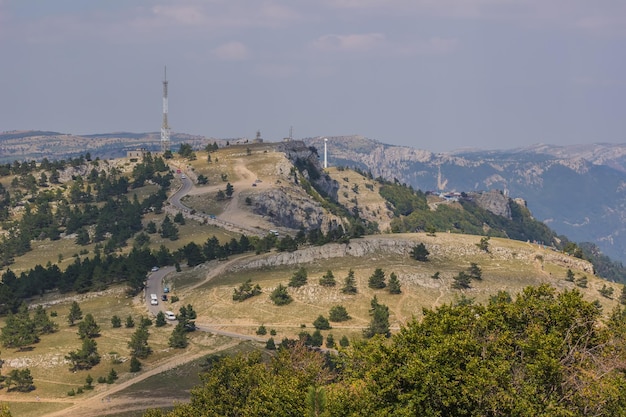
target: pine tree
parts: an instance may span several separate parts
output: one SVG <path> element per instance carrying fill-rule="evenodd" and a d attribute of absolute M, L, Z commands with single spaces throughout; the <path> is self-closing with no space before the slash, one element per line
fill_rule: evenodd
<path fill-rule="evenodd" d="M 356 281 L 354 275 L 354 270 L 350 269 L 347 276 L 344 281 L 344 287 L 341 289 L 342 293 L 347 294 L 356 294 L 357 292 Z"/>
<path fill-rule="evenodd" d="M 107 384 L 111 384 L 115 382 L 118 378 L 118 375 L 115 369 L 111 368 L 106 380 Z"/>
<path fill-rule="evenodd" d="M 326 287 L 333 287 L 337 284 L 336 283 L 334 276 L 331 270 L 328 270 L 325 275 L 322 276 L 319 281 L 319 284 Z"/>
<path fill-rule="evenodd" d="M 144 326 L 139 326 L 132 336 L 130 341 L 128 342 L 128 346 L 130 351 L 130 355 L 141 359 L 145 359 L 152 353 L 152 349 L 149 347 L 148 342 L 149 334 L 148 329 Z"/>
<path fill-rule="evenodd" d="M 390 294 L 399 294 L 402 292 L 401 289 L 401 285 L 396 274 L 392 272 L 390 275 L 388 286 L 388 290 Z"/>
<path fill-rule="evenodd" d="M 425 243 L 419 243 L 419 244 L 415 246 L 412 250 L 411 254 L 412 258 L 418 261 L 424 262 L 428 260 L 429 251 L 427 249 L 424 244 Z"/>
<path fill-rule="evenodd" d="M 372 318 L 368 327 L 363 331 L 364 337 L 369 338 L 373 337 L 375 335 L 380 334 L 388 337 L 390 336 L 389 323 L 389 308 L 385 305 L 379 303 L 375 295 L 371 302 L 370 315 Z"/>
<path fill-rule="evenodd" d="M 132 356 L 130 362 L 130 367 L 129 371 L 133 373 L 139 372 L 141 370 L 142 366 L 142 365 L 138 358 L 134 356 Z"/>
<path fill-rule="evenodd" d="M 288 284 L 288 286 L 293 287 L 299 287 L 304 286 L 307 282 L 307 272 L 305 268 L 304 267 L 300 267 L 293 275 Z"/>
<path fill-rule="evenodd" d="M 89 389 L 93 389 L 93 385 L 92 385 L 94 380 L 92 376 L 89 374 L 88 374 L 85 380 L 85 388 L 91 390 Z"/>
<path fill-rule="evenodd" d="M 100 328 L 97 324 L 92 314 L 88 313 L 85 317 L 83 321 L 78 324 L 78 334 L 81 339 L 88 338 L 93 338 L 99 336 L 100 332 Z"/>
<path fill-rule="evenodd" d="M 75 242 L 77 245 L 84 246 L 89 244 L 90 242 L 90 238 L 87 230 L 83 227 L 77 231 L 77 236 Z"/>
<path fill-rule="evenodd" d="M 225 195 L 229 198 L 233 196 L 234 190 L 233 186 L 229 183 L 227 183 L 225 191 Z"/>
<path fill-rule="evenodd" d="M 5 383 L 8 391 L 15 390 L 21 392 L 27 392 L 31 391 L 35 388 L 33 384 L 33 378 L 29 369 L 25 368 L 26 369 L 14 369 L 6 376 Z"/>
<path fill-rule="evenodd" d="M 317 319 L 313 322 L 314 327 L 319 330 L 329 330 L 331 327 L 328 319 L 326 319 L 323 315 L 319 315 Z"/>
<path fill-rule="evenodd" d="M 368 284 L 369 287 L 375 289 L 381 289 L 386 287 L 385 279 L 385 275 L 384 271 L 380 268 L 376 268 L 373 274 L 369 277 Z"/>
<path fill-rule="evenodd" d="M 179 212 L 174 216 L 173 220 L 174 222 L 179 224 L 180 225 L 185 225 L 185 219 L 182 213 L 183 212 Z"/>
<path fill-rule="evenodd" d="M 72 371 L 85 369 L 89 369 L 100 362 L 100 356 L 97 351 L 97 344 L 94 339 L 86 338 L 83 341 L 81 350 L 71 352 L 65 357 L 72 365 L 70 369 Z"/>
<path fill-rule="evenodd" d="M 31 319 L 26 304 L 23 303 L 16 314 L 11 313 L 7 316 L 4 327 L 2 328 L 0 338 L 4 347 L 17 348 L 21 350 L 39 341 L 39 338 L 35 327 L 35 323 Z"/>
<path fill-rule="evenodd" d="M 316 347 L 321 347 L 324 341 L 323 335 L 322 335 L 320 330 L 316 329 L 311 336 L 309 341 L 311 346 Z"/>
<path fill-rule="evenodd" d="M 113 328 L 117 328 L 121 327 L 121 320 L 119 316 L 115 315 L 111 318 L 111 323 Z"/>
<path fill-rule="evenodd" d="M 329 333 L 326 338 L 326 343 L 325 343 L 327 348 L 333 348 L 335 347 L 335 343 L 333 335 Z"/>
<path fill-rule="evenodd" d="M 270 338 L 266 343 L 265 348 L 268 350 L 275 350 L 276 348 L 275 342 L 273 338 Z"/>
<path fill-rule="evenodd" d="M 79 305 L 77 301 L 73 301 L 70 307 L 70 310 L 67 318 L 70 325 L 70 327 L 74 325 L 76 321 L 81 320 L 83 317 L 82 312 Z"/>
<path fill-rule="evenodd" d="M 272 291 L 270 298 L 276 305 L 280 306 L 285 305 L 291 303 L 293 299 L 288 292 L 286 287 L 281 284 L 277 288 Z"/>
<path fill-rule="evenodd" d="M 334 306 L 330 309 L 329 316 L 329 320 L 335 322 L 340 322 L 349 320 L 351 318 L 348 313 L 345 307 L 341 305 L 337 305 L 339 306 Z"/>
<path fill-rule="evenodd" d="M 183 348 L 187 347 L 188 343 L 187 336 L 187 332 L 184 327 L 182 323 L 179 322 L 174 329 L 169 339 L 169 346 L 175 348 Z"/>
<path fill-rule="evenodd" d="M 38 305 L 34 313 L 33 321 L 35 325 L 36 332 L 39 334 L 48 334 L 56 332 L 58 329 L 58 324 L 52 321 L 45 310 L 42 305 Z"/>
<path fill-rule="evenodd" d="M 160 234 L 162 238 L 167 238 L 173 241 L 178 239 L 178 229 L 174 223 L 171 220 L 168 215 L 166 215 L 161 225 L 161 232 Z"/>
<path fill-rule="evenodd" d="M 473 279 L 480 280 L 482 280 L 482 271 L 481 269 L 476 263 L 472 262 L 471 264 L 470 262 L 470 267 L 468 268 L 468 272 L 469 276 Z"/>
<path fill-rule="evenodd" d="M 471 277 L 463 271 L 460 271 L 457 276 L 453 277 L 454 283 L 453 281 L 452 288 L 459 289 L 466 289 L 471 287 Z"/>
<path fill-rule="evenodd" d="M 157 327 L 162 327 L 166 325 L 166 321 L 164 313 L 161 311 L 159 311 L 156 316 L 155 325 Z"/>

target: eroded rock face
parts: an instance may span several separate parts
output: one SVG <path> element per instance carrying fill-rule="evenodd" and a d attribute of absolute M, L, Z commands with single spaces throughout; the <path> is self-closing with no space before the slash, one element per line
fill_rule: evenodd
<path fill-rule="evenodd" d="M 307 180 L 313 184 L 315 189 L 336 202 L 338 198 L 337 195 L 339 188 L 337 181 L 333 180 L 327 175 L 323 171 L 316 148 L 312 147 L 307 147 L 303 141 L 291 141 L 280 144 L 279 150 L 285 153 L 286 157 L 296 166 L 300 167 L 303 175 Z"/>
<path fill-rule="evenodd" d="M 306 194 L 295 194 L 292 189 L 281 187 L 276 189 L 272 189 L 258 195 L 255 199 L 253 213 L 269 217 L 272 222 L 277 225 L 294 229 L 304 228 L 305 230 L 316 229 L 320 229 L 325 233 L 343 223 L 340 218 L 328 212 L 316 201 Z"/>
<path fill-rule="evenodd" d="M 352 239 L 349 243 L 343 244 L 334 243 L 321 246 L 311 246 L 292 252 L 283 252 L 272 254 L 247 261 L 234 267 L 236 269 L 250 269 L 288 265 L 296 265 L 309 263 L 322 259 L 328 259 L 340 257 L 349 257 L 366 258 L 373 254 L 392 254 L 405 256 L 409 258 L 412 250 L 421 239 L 423 235 L 418 234 L 413 237 L 378 236 L 359 239 Z M 569 256 L 562 253 L 545 251 L 538 245 L 528 244 L 526 249 L 513 249 L 492 245 L 490 255 L 492 259 L 510 260 L 515 259 L 531 262 L 547 262 L 565 267 L 583 271 L 590 274 L 594 273 L 593 266 L 590 262 Z M 440 244 L 435 241 L 426 243 L 430 254 L 429 259 L 462 259 L 466 257 L 474 257 L 484 253 L 473 241 L 464 240 L 458 241 L 453 245 L 449 244 Z"/>
<path fill-rule="evenodd" d="M 506 218 L 510 220 L 512 218 L 509 203 L 509 197 L 506 196 L 501 192 L 497 190 L 492 190 L 487 192 L 472 194 L 477 204 L 482 208 L 492 213 Z"/>
<path fill-rule="evenodd" d="M 255 197 L 253 212 L 257 214 L 269 217 L 270 221 L 278 226 L 294 229 L 319 229 L 325 233 L 336 228 L 340 225 L 345 226 L 344 221 L 339 217 L 331 213 L 301 187 L 294 187 L 283 186 L 260 193 Z M 324 173 L 319 161 L 315 148 L 308 147 L 301 141 L 291 141 L 280 144 L 279 149 L 285 153 L 289 166 L 281 164 L 278 173 L 282 181 L 293 183 L 299 181 L 295 171 L 297 166 L 304 179 L 312 184 L 314 189 L 324 196 L 336 202 L 339 188 L 339 184 Z"/>

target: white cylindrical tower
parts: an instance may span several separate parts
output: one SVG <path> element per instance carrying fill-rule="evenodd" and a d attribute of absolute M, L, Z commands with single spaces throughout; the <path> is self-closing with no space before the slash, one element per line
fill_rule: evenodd
<path fill-rule="evenodd" d="M 328 167 L 327 158 L 327 145 L 328 139 L 326 138 L 324 138 L 324 167 L 325 169 Z"/>

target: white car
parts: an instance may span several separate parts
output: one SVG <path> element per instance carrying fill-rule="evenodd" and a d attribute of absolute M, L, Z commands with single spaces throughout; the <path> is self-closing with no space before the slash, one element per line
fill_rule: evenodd
<path fill-rule="evenodd" d="M 159 270 L 159 267 L 157 266 L 153 266 L 151 269 L 152 272 L 155 272 Z"/>
<path fill-rule="evenodd" d="M 176 320 L 176 315 L 171 311 L 165 311 L 164 314 L 166 319 L 169 320 Z"/>
<path fill-rule="evenodd" d="M 158 298 L 156 294 L 151 294 L 150 297 L 151 299 L 150 304 L 153 305 L 158 305 Z"/>

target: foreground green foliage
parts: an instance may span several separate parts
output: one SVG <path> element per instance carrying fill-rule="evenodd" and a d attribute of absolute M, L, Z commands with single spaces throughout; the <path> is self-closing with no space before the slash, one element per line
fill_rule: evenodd
<path fill-rule="evenodd" d="M 551 286 L 528 287 L 515 299 L 503 292 L 491 298 L 488 304 L 462 303 L 425 311 L 422 322 L 413 321 L 389 339 L 379 336 L 342 348 L 336 357 L 308 350 L 300 344 L 280 347 L 276 356 L 265 362 L 259 354 L 218 359 L 202 378 L 202 385 L 192 390 L 191 403 L 176 406 L 170 413 L 150 410 L 144 416 L 260 416 L 264 415 L 377 416 L 623 416 L 626 412 L 626 312 L 616 309 L 607 321 L 601 321 L 602 312 L 597 303 L 585 301 L 577 290 L 558 293 Z M 372 300 L 372 310 L 381 305 Z"/>

